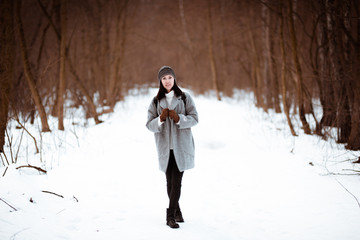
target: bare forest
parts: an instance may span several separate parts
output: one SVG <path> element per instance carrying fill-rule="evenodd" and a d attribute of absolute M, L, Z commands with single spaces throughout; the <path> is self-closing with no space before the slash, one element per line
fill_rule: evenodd
<path fill-rule="evenodd" d="M 51 116 L 58 119 L 58 129 L 63 131 L 67 108 L 76 108 L 83 106 L 86 116 L 101 124 L 101 114 L 113 111 L 115 104 L 123 99 L 131 88 L 158 87 L 157 72 L 162 65 L 172 66 L 177 74 L 177 81 L 180 86 L 188 88 L 199 94 L 214 90 L 219 101 L 224 96 L 231 96 L 234 89 L 243 89 L 253 92 L 257 106 L 265 111 L 273 110 L 286 115 L 289 128 L 295 137 L 301 130 L 308 134 L 316 134 L 326 139 L 335 129 L 337 143 L 344 143 L 347 149 L 360 151 L 360 3 L 356 0 L 178 0 L 90 0 L 80 1 L 58 0 L 1 0 L 0 8 L 0 153 L 5 148 L 7 140 L 8 122 L 33 123 L 37 116 L 41 121 L 41 132 L 51 132 L 47 119 Z M 295 115 L 301 120 L 301 129 L 296 129 L 292 123 Z M 322 109 L 321 115 L 315 114 L 314 109 Z M 310 127 L 309 120 L 316 122 L 316 127 Z"/>

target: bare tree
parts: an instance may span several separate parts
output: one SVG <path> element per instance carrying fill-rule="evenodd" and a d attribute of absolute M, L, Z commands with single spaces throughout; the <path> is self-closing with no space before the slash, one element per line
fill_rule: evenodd
<path fill-rule="evenodd" d="M 60 130 L 64 130 L 64 125 L 63 121 L 64 115 L 64 96 L 66 92 L 66 79 L 65 72 L 66 74 L 65 68 L 66 52 L 67 20 L 67 0 L 61 0 L 60 13 L 61 23 L 60 56 L 60 74 L 59 78 L 58 97 L 57 108 L 58 106 L 58 129 Z"/>
<path fill-rule="evenodd" d="M 47 120 L 47 117 L 42 101 L 35 83 L 35 80 L 32 74 L 29 62 L 24 34 L 23 25 L 21 19 L 21 0 L 16 0 L 15 3 L 15 19 L 17 34 L 20 44 L 22 60 L 24 65 L 24 71 L 26 79 L 28 84 L 34 101 L 39 113 L 42 124 L 42 132 L 49 132 L 50 130 Z"/>
<path fill-rule="evenodd" d="M 219 88 L 219 84 L 217 78 L 217 74 L 215 60 L 213 45 L 213 31 L 212 24 L 211 5 L 211 0 L 207 0 L 208 4 L 208 13 L 207 17 L 208 33 L 208 42 L 209 58 L 210 62 L 212 79 L 213 87 L 215 89 L 217 98 L 220 102 L 221 100 L 220 92 Z"/>
<path fill-rule="evenodd" d="M 114 55 L 115 61 L 109 85 L 109 104 L 112 110 L 113 110 L 116 102 L 121 99 L 117 98 L 121 93 L 122 77 L 121 70 L 124 60 L 124 55 L 126 43 L 127 35 L 127 29 L 128 7 L 128 0 L 125 0 L 124 3 L 117 3 L 117 8 L 118 10 L 116 24 L 115 39 Z"/>
<path fill-rule="evenodd" d="M 335 99 L 336 113 L 336 125 L 338 132 L 338 142 L 344 143 L 347 142 L 348 137 L 350 133 L 349 122 L 349 106 L 348 97 L 346 94 L 346 90 L 345 75 L 343 66 L 341 58 L 343 54 L 340 46 L 343 46 L 342 38 L 342 34 L 339 28 L 339 17 L 337 17 L 339 9 L 336 9 L 335 2 L 334 0 L 326 0 L 326 8 L 327 26 L 329 41 L 329 55 L 331 74 L 331 78 L 334 84 L 333 85 Z"/>
<path fill-rule="evenodd" d="M 13 24 L 13 19 L 12 15 L 14 6 L 12 0 L 4 0 L 0 2 L 0 30 L 2 34 L 0 36 L 0 101 L 0 153 L 3 152 L 3 147 L 5 143 L 5 133 L 7 125 L 8 120 L 9 104 L 9 100 L 11 92 L 11 84 L 13 80 L 14 74 L 14 55 L 13 53 L 15 49 L 14 43 Z"/>
<path fill-rule="evenodd" d="M 261 74 L 260 69 L 261 69 L 259 55 L 255 42 L 254 35 L 252 31 L 250 29 L 249 34 L 250 41 L 252 52 L 252 71 L 252 76 L 253 90 L 255 94 L 256 102 L 256 106 L 263 108 L 266 112 L 267 110 L 266 105 L 265 105 L 263 97 L 263 82 L 261 78 Z"/>
<path fill-rule="evenodd" d="M 354 0 L 354 6 L 355 12 L 357 16 L 356 26 L 357 32 L 355 39 L 353 39 L 348 33 L 346 36 L 347 41 L 352 41 L 355 49 L 353 59 L 353 63 L 351 64 L 353 72 L 351 81 L 352 83 L 350 91 L 353 91 L 352 105 L 351 112 L 351 130 L 346 147 L 352 150 L 360 150 L 360 89 L 360 15 L 359 2 Z M 347 9 L 346 15 L 344 20 L 345 20 L 344 26 L 349 33 L 351 28 L 349 20 L 349 13 L 351 12 Z M 346 1 L 348 8 L 350 4 L 349 1 Z M 350 51 L 346 54 L 350 55 Z"/>
<path fill-rule="evenodd" d="M 268 41 L 268 49 L 270 76 L 270 89 L 271 89 L 273 105 L 276 113 L 281 113 L 279 94 L 280 89 L 279 86 L 278 74 L 276 58 L 275 53 L 275 37 L 274 37 L 278 29 L 278 20 L 274 21 L 275 16 L 271 11 L 269 14 L 269 23 L 271 31 L 269 34 Z M 275 24 L 273 28 L 271 28 L 271 24 Z M 270 34 L 274 32 L 275 34 Z"/>
<path fill-rule="evenodd" d="M 280 47 L 282 59 L 281 70 L 282 93 L 282 100 L 283 104 L 284 112 L 286 116 L 289 127 L 293 136 L 297 136 L 290 118 L 289 111 L 289 109 L 287 101 L 287 95 L 286 74 L 286 56 L 285 52 L 284 35 L 284 23 L 283 4 L 283 0 L 280 0 L 279 8 L 280 8 L 279 12 L 280 22 Z"/>
<path fill-rule="evenodd" d="M 270 48 L 269 44 L 270 40 L 270 18 L 269 11 L 266 5 L 268 0 L 264 0 L 264 5 L 263 3 L 261 8 L 262 36 L 262 68 L 263 72 L 261 82 L 262 80 L 263 85 L 265 86 L 262 93 L 263 94 L 266 101 L 264 105 L 266 109 L 265 109 L 267 112 L 267 109 L 272 107 L 271 104 L 271 88 L 267 87 L 271 85 L 271 83 L 270 79 L 271 79 L 270 73 L 272 69 L 269 68 L 270 63 Z"/>
<path fill-rule="evenodd" d="M 99 118 L 93 99 L 85 86 L 82 82 L 70 58 L 69 53 L 69 47 L 66 47 L 65 55 L 66 57 L 66 61 L 68 64 L 70 73 L 74 76 L 74 79 L 76 84 L 79 88 L 79 89 L 83 94 L 87 100 L 88 105 L 89 103 L 90 115 L 95 118 L 94 119 L 96 124 L 98 124 L 102 122 Z M 61 36 L 55 25 L 52 20 L 50 15 L 47 11 L 42 4 L 40 0 L 38 0 L 38 2 L 42 10 L 42 11 L 47 18 L 49 22 L 50 25 L 54 31 L 59 42 L 61 42 Z"/>
<path fill-rule="evenodd" d="M 190 38 L 187 28 L 186 19 L 185 17 L 184 2 L 183 0 L 179 0 L 179 11 L 181 23 L 187 47 L 188 48 L 193 62 L 197 70 L 197 63 L 196 58 L 194 55 L 194 49 L 193 44 Z"/>
<path fill-rule="evenodd" d="M 303 82 L 301 65 L 300 64 L 298 55 L 297 42 L 294 23 L 294 18 L 293 5 L 292 0 L 288 0 L 289 10 L 289 17 L 288 15 L 290 33 L 292 50 L 292 54 L 295 67 L 295 75 L 296 79 L 295 79 L 297 90 L 297 101 L 299 113 L 300 121 L 301 119 L 303 129 L 306 134 L 311 134 L 311 131 L 308 123 L 305 116 L 304 103 Z"/>

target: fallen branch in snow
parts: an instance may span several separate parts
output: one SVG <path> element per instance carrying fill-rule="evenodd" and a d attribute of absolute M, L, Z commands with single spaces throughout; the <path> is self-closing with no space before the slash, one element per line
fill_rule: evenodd
<path fill-rule="evenodd" d="M 79 202 L 77 198 L 74 196 L 73 195 L 73 199 L 77 200 L 75 201 L 78 202 Z"/>
<path fill-rule="evenodd" d="M 4 200 L 1 198 L 0 199 L 0 200 L 10 207 L 15 211 L 17 211 L 17 209 L 12 206 Z"/>
<path fill-rule="evenodd" d="M 8 168 L 7 166 L 2 176 L 3 177 L 4 177 L 8 169 Z"/>
<path fill-rule="evenodd" d="M 335 178 L 335 179 L 340 185 L 341 186 L 352 196 L 354 197 L 360 209 L 360 204 L 356 196 L 353 194 L 342 184 Z"/>
<path fill-rule="evenodd" d="M 360 175 L 360 173 L 347 173 L 349 174 L 345 173 L 329 173 L 325 174 L 320 174 L 320 176 L 332 176 L 330 175 L 339 176 L 351 176 Z"/>
<path fill-rule="evenodd" d="M 348 192 L 356 201 L 360 209 L 360 203 L 356 196 L 349 191 L 335 176 L 334 178 L 343 189 L 344 187 L 344 190 Z M 329 169 L 325 166 L 326 169 L 329 175 L 337 175 L 329 171 Z M 357 174 L 344 174 L 347 175 L 359 175 Z"/>
<path fill-rule="evenodd" d="M 360 170 L 348 169 L 343 169 L 343 171 L 351 171 L 360 173 Z"/>
<path fill-rule="evenodd" d="M 15 169 L 26 168 L 33 168 L 37 170 L 46 174 L 47 172 L 47 171 L 39 167 L 33 166 L 29 164 L 28 165 L 20 166 Z"/>
<path fill-rule="evenodd" d="M 52 194 L 59 197 L 64 198 L 64 196 L 58 194 L 53 192 L 48 191 L 44 191 L 44 190 L 41 192 L 46 193 Z"/>

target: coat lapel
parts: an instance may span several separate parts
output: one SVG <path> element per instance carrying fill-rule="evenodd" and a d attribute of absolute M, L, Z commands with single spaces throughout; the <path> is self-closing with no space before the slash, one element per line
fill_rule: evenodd
<path fill-rule="evenodd" d="M 171 110 L 175 109 L 177 105 L 178 105 L 180 100 L 181 100 L 181 97 L 176 97 L 176 96 L 175 94 L 172 100 L 171 104 L 169 108 Z"/>
<path fill-rule="evenodd" d="M 178 97 L 174 95 L 173 100 L 172 98 L 171 104 L 169 107 L 166 100 L 166 97 L 165 97 L 160 100 L 160 105 L 161 109 L 168 108 L 171 110 L 175 109 L 176 107 L 179 103 L 181 99 L 181 96 Z"/>
<path fill-rule="evenodd" d="M 163 109 L 168 108 L 166 100 L 166 97 L 165 97 L 161 99 L 159 104 L 160 104 L 161 109 Z"/>

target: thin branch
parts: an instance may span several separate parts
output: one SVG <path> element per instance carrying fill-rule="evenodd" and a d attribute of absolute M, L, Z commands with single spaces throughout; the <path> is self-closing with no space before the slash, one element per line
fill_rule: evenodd
<path fill-rule="evenodd" d="M 73 200 L 74 198 L 76 202 L 80 202 L 79 201 L 75 196 L 73 196 Z"/>
<path fill-rule="evenodd" d="M 35 137 L 33 137 L 30 133 L 25 127 L 19 120 L 19 119 L 16 118 L 17 123 L 31 136 L 34 141 L 34 142 L 36 149 L 36 153 L 39 153 L 39 151 Z"/>
<path fill-rule="evenodd" d="M 2 202 L 3 202 L 15 211 L 17 211 L 17 209 L 12 206 L 4 200 L 1 198 L 0 199 Z"/>
<path fill-rule="evenodd" d="M 29 164 L 27 165 L 25 165 L 17 167 L 16 169 L 25 168 L 33 168 L 39 171 L 40 172 L 42 172 L 46 174 L 47 172 L 47 171 L 39 167 L 33 166 Z"/>
<path fill-rule="evenodd" d="M 9 162 L 5 153 L 6 152 L 2 152 L 2 153 L 4 156 L 7 163 L 8 166 L 9 164 Z M 5 166 L 5 165 L 2 155 L 0 154 L 1 159 L 4 166 Z"/>
<path fill-rule="evenodd" d="M 360 203 L 354 194 L 353 194 L 342 184 L 335 178 L 335 179 L 339 184 L 341 186 L 352 196 L 353 196 L 357 203 L 360 209 Z"/>
<path fill-rule="evenodd" d="M 343 173 L 329 173 L 325 174 L 320 174 L 320 176 L 359 176 L 360 174 L 360 173 L 347 174 Z"/>
<path fill-rule="evenodd" d="M 11 158 L 11 162 L 14 163 L 13 157 L 12 146 L 12 139 L 10 139 L 10 137 L 8 133 L 7 128 L 5 131 L 6 133 L 7 139 L 8 137 L 9 147 Z M 6 160 L 9 166 L 9 163 L 6 157 Z"/>
<path fill-rule="evenodd" d="M 64 198 L 63 196 L 53 192 L 43 190 L 42 192 L 45 193 L 51 194 L 59 197 Z"/>
<path fill-rule="evenodd" d="M 49 21 L 49 22 L 51 25 L 58 39 L 59 37 L 60 39 L 60 34 L 58 30 L 55 26 L 54 22 L 52 21 L 51 17 L 47 11 L 45 7 L 42 3 L 41 0 L 38 0 L 39 5 L 44 14 Z"/>
<path fill-rule="evenodd" d="M 2 176 L 3 177 L 4 177 L 8 169 L 8 168 L 7 166 Z"/>
<path fill-rule="evenodd" d="M 21 135 L 18 147 L 17 151 L 15 155 L 15 164 L 17 162 L 18 156 L 20 149 L 23 137 L 24 131 L 24 129 L 21 134 Z"/>
<path fill-rule="evenodd" d="M 348 169 L 343 169 L 343 171 L 351 171 L 360 173 L 360 170 Z"/>

